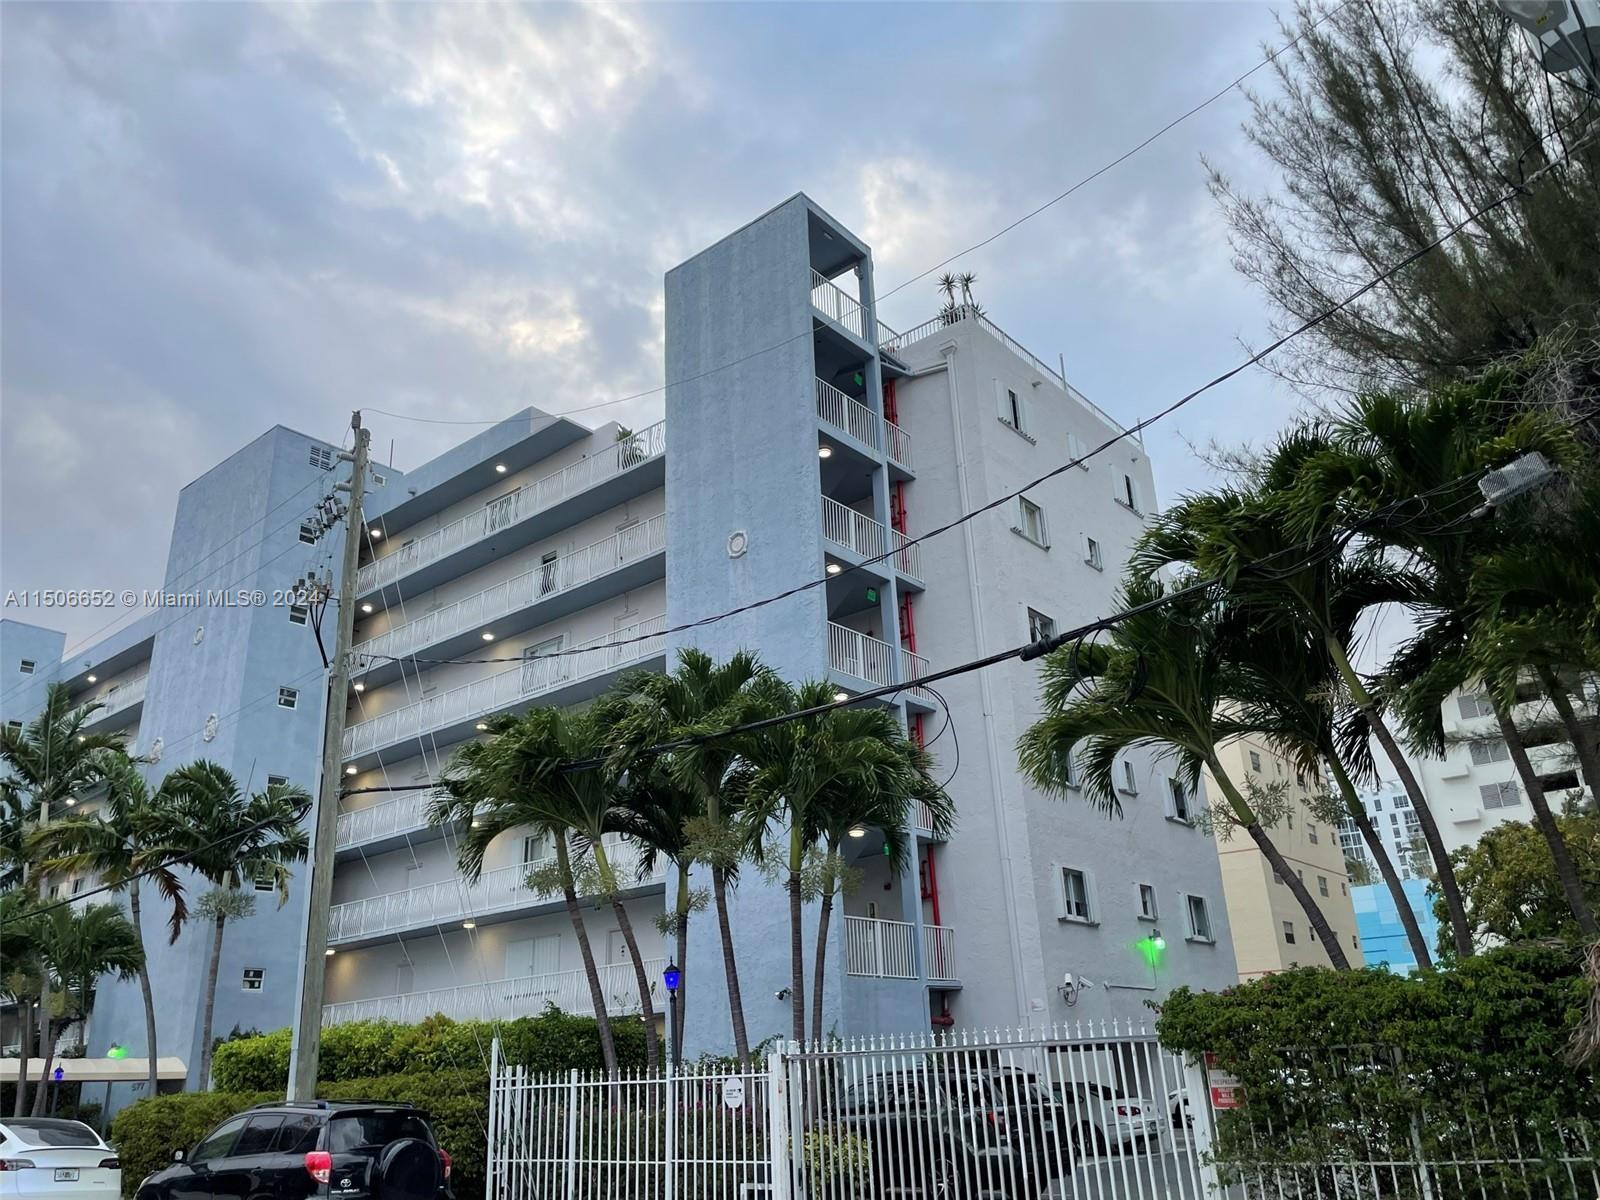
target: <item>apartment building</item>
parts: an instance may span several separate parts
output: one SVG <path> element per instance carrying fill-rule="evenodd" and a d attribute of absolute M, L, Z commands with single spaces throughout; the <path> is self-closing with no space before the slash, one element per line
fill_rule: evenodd
<path fill-rule="evenodd" d="M 560 903 L 525 887 L 550 850 L 535 834 L 505 836 L 470 884 L 457 871 L 455 833 L 426 823 L 427 788 L 454 749 L 480 733 L 489 717 L 539 704 L 582 704 L 610 686 L 625 670 L 663 669 L 681 647 L 698 646 L 720 659 L 744 647 L 792 679 L 829 678 L 842 696 L 958 663 L 1109 612 L 1118 575 L 1150 512 L 1155 483 L 1136 438 L 923 544 L 910 541 L 1008 492 L 1120 431 L 1056 372 L 970 308 L 951 310 L 899 335 L 875 319 L 870 248 L 800 194 L 675 268 L 666 278 L 666 421 L 645 429 L 594 428 L 529 408 L 408 472 L 377 467 L 362 537 L 324 1020 L 520 1015 L 551 1004 L 581 1012 L 589 1008 L 577 947 Z M 862 883 L 841 901 L 825 983 L 825 1033 L 1036 1023 L 1070 1016 L 1136 1015 L 1176 984 L 1219 989 L 1237 979 L 1216 846 L 1176 800 L 1168 770 L 1134 753 L 1120 771 L 1121 818 L 1107 818 L 1077 799 L 1042 796 L 1021 779 L 1014 744 L 1038 712 L 1035 663 L 967 675 L 873 701 L 892 705 L 949 779 L 959 823 L 947 841 L 918 820 L 914 861 L 902 875 L 888 870 L 880 832 L 851 840 Z M 152 675 L 181 688 L 186 669 L 226 677 L 231 701 L 187 699 L 178 715 L 139 722 L 136 741 L 196 731 L 179 753 L 216 756 L 212 744 L 244 769 L 312 783 L 320 727 L 321 663 L 295 613 L 251 612 L 224 643 L 213 629 L 182 656 L 197 616 L 146 636 Z M 260 931 L 230 935 L 217 1027 L 286 1025 L 293 1013 L 303 887 L 282 914 L 262 911 Z M 788 1032 L 787 898 L 752 869 L 734 891 L 733 921 L 751 1041 Z M 692 926 L 687 1051 L 726 1050 L 728 1018 L 716 932 L 708 920 Z M 620 933 L 607 909 L 585 911 L 611 1009 L 637 1012 L 640 997 Z M 660 874 L 636 880 L 624 900 L 651 980 L 666 962 L 654 921 L 675 882 Z M 271 520 L 217 502 L 214 540 L 248 545 L 263 527 L 297 514 L 283 497 L 293 480 L 259 501 Z M 101 1000 L 118 1015 L 91 1028 L 91 1054 L 113 1039 L 136 1040 L 137 993 L 111 985 Z M 295 523 L 282 562 L 267 562 L 276 542 L 249 551 L 277 585 L 306 569 L 294 555 Z M 305 437 L 276 429 L 264 439 L 286 462 L 317 457 Z M 817 580 L 783 599 L 679 634 L 667 631 Z M 220 1006 L 228 981 L 248 964 L 260 985 Z M 48 645 L 22 651 L 40 665 L 60 656 Z M 222 725 L 214 743 L 204 741 L 209 711 Z M 84 696 L 95 686 L 63 664 Z M 1167 949 L 1153 957 L 1141 951 L 1158 936 Z"/>
<path fill-rule="evenodd" d="M 1363 965 L 1363 956 L 1340 833 L 1314 814 L 1310 801 L 1320 794 L 1322 781 L 1297 767 L 1263 739 L 1251 735 L 1217 746 L 1218 759 L 1230 779 L 1242 789 L 1252 785 L 1283 797 L 1286 806 L 1283 818 L 1269 831 L 1276 846 L 1312 894 L 1352 966 Z M 1331 960 L 1285 880 L 1247 836 L 1238 832 L 1218 845 L 1233 947 L 1241 981 L 1298 966 L 1329 966 Z M 1216 784 L 1209 769 L 1204 776 L 1208 795 L 1215 795 Z"/>

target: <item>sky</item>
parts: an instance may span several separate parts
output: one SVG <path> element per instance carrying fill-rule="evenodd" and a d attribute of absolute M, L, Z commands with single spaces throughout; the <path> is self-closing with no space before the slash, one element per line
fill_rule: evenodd
<path fill-rule="evenodd" d="M 0 5 L 0 589 L 159 587 L 179 488 L 277 422 L 338 443 L 355 406 L 367 410 L 376 455 L 408 470 L 482 426 L 429 424 L 370 412 L 486 424 L 526 406 L 640 426 L 662 415 L 661 394 L 590 408 L 661 384 L 664 271 L 801 189 L 871 244 L 880 295 L 1057 195 L 1255 65 L 1280 33 L 1267 5 L 1202 3 L 644 5 L 621 8 L 460 4 L 8 4 Z M 1203 157 L 1249 191 L 1275 182 L 1240 130 L 1249 105 L 1236 89 L 1109 173 L 949 269 L 972 271 L 988 315 L 1117 418 L 1131 423 L 1227 368 L 1265 339 L 1272 313 L 1231 267 L 1227 232 L 1207 189 Z M 1259 441 L 1290 418 L 1302 401 L 1258 370 L 1214 390 L 1147 436 L 1162 502 L 1211 479 L 1193 447 Z M 883 299 L 883 319 L 905 329 L 933 315 L 940 301 L 930 276 Z M 4 612 L 67 630 L 70 646 L 106 622 L 104 611 Z"/>

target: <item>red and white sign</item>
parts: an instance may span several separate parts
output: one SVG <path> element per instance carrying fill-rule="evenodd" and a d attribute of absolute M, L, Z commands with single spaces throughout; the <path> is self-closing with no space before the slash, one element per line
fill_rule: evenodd
<path fill-rule="evenodd" d="M 1206 1066 L 1210 1103 L 1213 1110 L 1227 1110 L 1242 1107 L 1244 1099 L 1243 1088 L 1238 1078 L 1216 1067 L 1216 1054 L 1206 1053 L 1204 1057 Z"/>

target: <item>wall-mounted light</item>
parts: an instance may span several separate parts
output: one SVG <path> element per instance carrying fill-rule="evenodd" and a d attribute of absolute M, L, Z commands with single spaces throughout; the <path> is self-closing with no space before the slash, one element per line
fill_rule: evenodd
<path fill-rule="evenodd" d="M 834 700 L 838 702 L 843 702 L 850 699 L 850 694 L 844 691 L 836 691 L 834 694 Z"/>
<path fill-rule="evenodd" d="M 852 838 L 862 838 L 866 836 L 867 831 L 865 827 L 859 824 L 851 826 L 848 830 L 848 835 Z"/>
<path fill-rule="evenodd" d="M 826 572 L 829 576 L 840 574 L 844 568 L 839 563 L 833 562 L 829 562 L 826 567 Z"/>
<path fill-rule="evenodd" d="M 495 635 L 489 631 L 483 631 L 481 637 L 484 642 L 491 642 L 495 639 Z"/>
<path fill-rule="evenodd" d="M 358 772 L 358 768 L 353 764 L 345 766 L 345 776 L 355 776 Z"/>
<path fill-rule="evenodd" d="M 356 681 L 353 685 L 353 690 L 358 693 L 364 692 L 366 685 L 360 681 Z"/>
<path fill-rule="evenodd" d="M 831 457 L 833 453 L 833 449 L 830 444 L 822 443 L 818 449 L 818 457 L 821 459 L 827 459 Z"/>
<path fill-rule="evenodd" d="M 97 675 L 90 673 L 92 674 L 87 675 L 87 682 L 91 684 L 97 683 L 98 679 Z"/>
<path fill-rule="evenodd" d="M 376 526 L 369 529 L 369 535 L 373 540 L 381 539 L 384 535 L 382 530 Z"/>
<path fill-rule="evenodd" d="M 474 920 L 469 919 L 462 922 L 461 927 L 466 930 L 470 930 L 475 929 L 476 925 Z"/>
<path fill-rule="evenodd" d="M 502 474 L 507 473 L 509 469 L 507 465 L 503 463 L 497 463 L 494 468 L 497 473 Z"/>
<path fill-rule="evenodd" d="M 365 614 L 372 614 L 374 610 L 373 605 L 369 602 L 365 602 L 360 605 L 361 611 Z"/>

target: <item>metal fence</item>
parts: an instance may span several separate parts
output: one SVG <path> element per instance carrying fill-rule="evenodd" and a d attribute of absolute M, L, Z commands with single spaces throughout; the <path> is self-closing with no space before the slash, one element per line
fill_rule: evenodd
<path fill-rule="evenodd" d="M 656 1075 L 536 1075 L 502 1064 L 495 1045 L 489 1129 L 489 1200 L 1061 1200 L 1451 1200 L 1455 1199 L 1593 1200 L 1600 1192 L 1593 1128 L 1566 1116 L 1494 1110 L 1484 1090 L 1463 1089 L 1455 1104 L 1428 1106 L 1407 1095 L 1406 1080 L 1418 1074 L 1379 1047 L 1283 1053 L 1274 1094 L 1241 1095 L 1210 1063 L 1180 1061 L 1143 1026 L 1106 1021 L 1031 1031 L 888 1036 L 772 1052 L 750 1069 L 704 1062 Z"/>

